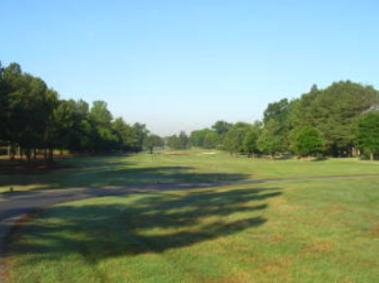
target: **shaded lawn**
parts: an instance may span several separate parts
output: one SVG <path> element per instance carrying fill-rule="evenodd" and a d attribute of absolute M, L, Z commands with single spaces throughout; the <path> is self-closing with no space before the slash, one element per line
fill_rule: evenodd
<path fill-rule="evenodd" d="M 221 151 L 211 155 L 207 151 L 195 150 L 190 150 L 173 154 L 169 152 L 151 155 L 144 153 L 128 156 L 80 157 L 70 158 L 59 161 L 57 170 L 32 170 L 28 173 L 24 170 L 0 170 L 0 192 L 8 191 L 11 186 L 16 190 L 51 189 L 58 189 L 76 187 L 99 187 L 145 185 L 161 183 L 167 184 L 233 181 L 240 181 L 248 179 L 283 178 L 325 176 L 379 175 L 379 162 L 360 161 L 353 159 L 332 159 L 318 162 L 295 160 L 274 160 L 239 158 L 233 158 Z"/>
<path fill-rule="evenodd" d="M 149 193 L 133 194 L 122 197 L 108 197 L 68 203 L 52 207 L 17 232 L 13 239 L 9 261 L 11 272 L 9 282 L 376 282 L 379 274 L 379 178 L 368 180 L 356 180 L 314 181 L 256 186 L 246 185 Z"/>

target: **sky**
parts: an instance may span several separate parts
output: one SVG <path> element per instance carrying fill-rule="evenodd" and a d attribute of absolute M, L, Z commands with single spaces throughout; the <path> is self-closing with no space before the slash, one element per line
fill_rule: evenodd
<path fill-rule="evenodd" d="M 322 1 L 265 1 L 241 0 L 135 1 L 17 0 L 0 0 L 0 59 L 3 65 L 15 62 L 20 63 L 24 71 L 43 78 L 49 86 L 58 91 L 61 98 L 83 99 L 87 101 L 105 100 L 114 116 L 121 116 L 129 123 L 144 122 L 153 133 L 168 135 L 183 130 L 187 131 L 210 126 L 217 120 L 252 122 L 261 118 L 267 104 L 285 98 L 295 98 L 308 91 L 314 83 L 323 88 L 335 81 L 348 79 L 378 87 L 379 71 L 379 1 Z"/>

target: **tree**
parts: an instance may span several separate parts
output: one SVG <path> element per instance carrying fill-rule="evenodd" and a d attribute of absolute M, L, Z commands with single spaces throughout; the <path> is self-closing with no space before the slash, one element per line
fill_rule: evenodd
<path fill-rule="evenodd" d="M 240 154 L 244 153 L 244 141 L 247 134 L 251 128 L 251 125 L 250 125 L 246 123 L 239 122 L 239 123 L 234 124 L 230 130 L 226 133 L 223 144 L 224 148 L 225 149 L 231 154 Z"/>
<path fill-rule="evenodd" d="M 271 155 L 273 157 L 276 153 L 281 152 L 283 148 L 282 145 L 282 136 L 279 134 L 281 129 L 278 121 L 274 119 L 273 119 L 266 122 L 261 134 L 258 139 L 257 143 L 259 150 L 263 152 L 264 153 Z"/>
<path fill-rule="evenodd" d="M 154 151 L 154 148 L 158 147 L 162 147 L 164 146 L 164 142 L 162 138 L 161 137 L 157 135 L 151 134 L 152 135 L 148 135 L 145 140 L 145 148 L 147 148 L 151 155 Z"/>
<path fill-rule="evenodd" d="M 91 108 L 89 115 L 91 120 L 99 126 L 106 127 L 110 126 L 110 124 L 113 118 L 111 113 L 108 109 L 107 107 L 107 103 L 104 101 L 94 101 Z"/>
<path fill-rule="evenodd" d="M 212 130 L 215 131 L 218 136 L 219 145 L 220 144 L 222 144 L 223 140 L 227 133 L 232 127 L 233 126 L 232 124 L 225 121 L 220 120 L 216 122 L 215 122 L 213 126 L 212 125 Z"/>
<path fill-rule="evenodd" d="M 207 132 L 204 138 L 203 145 L 204 148 L 208 149 L 212 149 L 216 147 L 218 145 L 219 141 L 219 137 L 216 132 L 212 131 L 208 131 L 210 132 Z"/>
<path fill-rule="evenodd" d="M 276 120 L 280 123 L 282 124 L 286 122 L 290 103 L 289 103 L 288 99 L 284 98 L 286 99 L 281 99 L 280 101 L 268 104 L 267 108 L 264 112 L 264 118 L 263 122 L 266 123 L 270 120 Z"/>
<path fill-rule="evenodd" d="M 324 149 L 324 141 L 319 130 L 313 127 L 306 126 L 297 130 L 294 135 L 293 148 L 296 154 L 303 157 L 308 156 L 313 156 L 322 153 Z"/>
<path fill-rule="evenodd" d="M 9 116 L 8 110 L 9 112 L 9 103 L 8 86 L 6 81 L 4 78 L 4 70 L 5 70 L 2 66 L 0 61 L 0 137 L 4 139 L 8 135 L 9 127 L 8 114 Z"/>
<path fill-rule="evenodd" d="M 333 156 L 351 156 L 355 143 L 354 127 L 355 128 L 358 120 L 362 113 L 378 102 L 379 96 L 379 92 L 372 87 L 363 85 L 349 81 L 341 81 L 334 83 L 325 89 L 321 90 L 314 88 L 307 94 L 304 94 L 301 99 L 296 101 L 293 106 L 291 112 L 290 119 L 292 128 L 300 128 L 304 126 L 312 126 L 317 128 L 325 139 L 326 152 Z"/>
<path fill-rule="evenodd" d="M 182 131 L 178 134 L 180 135 L 173 135 L 167 138 L 167 144 L 170 148 L 175 149 L 181 149 L 179 150 L 185 149 L 189 147 L 189 139 L 185 132 L 183 131 Z"/>
<path fill-rule="evenodd" d="M 184 131 L 181 131 L 179 134 L 178 138 L 179 144 L 179 148 L 181 149 L 185 149 L 189 147 L 189 138 Z"/>
<path fill-rule="evenodd" d="M 132 127 L 133 133 L 133 146 L 132 144 L 133 151 L 141 151 L 143 148 L 144 141 L 147 136 L 149 132 L 145 124 L 138 123 L 134 123 Z"/>
<path fill-rule="evenodd" d="M 258 152 L 259 154 L 258 141 L 261 131 L 261 124 L 260 122 L 256 122 L 253 126 L 247 133 L 243 141 L 244 152 L 250 157 Z"/>
<path fill-rule="evenodd" d="M 358 146 L 363 152 L 368 154 L 373 161 L 375 155 L 379 154 L 379 112 L 375 111 L 376 112 L 370 112 L 365 115 L 359 120 L 358 125 L 357 136 L 356 138 Z"/>
<path fill-rule="evenodd" d="M 205 129 L 197 130 L 191 132 L 190 137 L 190 142 L 192 146 L 199 147 L 204 147 L 204 142 L 207 135 L 208 134 L 214 132 L 206 127 Z"/>
<path fill-rule="evenodd" d="M 289 119 L 293 103 L 294 102 L 289 102 L 288 99 L 281 99 L 280 101 L 269 104 L 264 112 L 264 120 L 263 118 L 264 127 L 272 121 L 273 121 L 277 124 L 277 128 L 275 132 L 276 139 L 280 140 L 280 146 L 274 151 L 283 152 L 287 152 L 289 149 L 289 143 L 288 139 L 291 128 Z"/>
<path fill-rule="evenodd" d="M 48 89 L 45 83 L 42 79 L 33 76 L 22 72 L 21 67 L 17 64 L 10 64 L 4 71 L 4 80 L 6 80 L 8 105 L 7 114 L 7 128 L 5 136 L 13 148 L 18 145 L 25 154 L 28 161 L 30 161 L 33 148 L 42 147 L 43 137 L 52 108 L 49 98 Z"/>
<path fill-rule="evenodd" d="M 99 151 L 108 151 L 113 148 L 117 147 L 117 140 L 118 142 L 117 136 L 112 129 L 111 123 L 113 118 L 111 113 L 107 107 L 107 103 L 103 101 L 94 101 L 90 110 L 89 115 L 89 120 L 93 129 L 92 133 L 93 149 Z"/>
<path fill-rule="evenodd" d="M 317 125 L 315 119 L 315 115 L 313 107 L 314 103 L 317 98 L 322 92 L 318 89 L 317 85 L 313 85 L 308 93 L 302 95 L 301 98 L 293 100 L 291 110 L 289 114 L 289 122 L 291 128 L 300 128 L 304 126 L 312 126 L 316 127 Z"/>
<path fill-rule="evenodd" d="M 136 123 L 132 128 L 121 120 L 114 120 L 104 101 L 95 101 L 90 110 L 86 101 L 60 100 L 57 92 L 47 86 L 43 80 L 22 71 L 21 66 L 15 63 L 11 63 L 5 69 L 0 65 L 0 142 L 9 144 L 9 156 L 14 159 L 17 148 L 21 158 L 24 154 L 29 161 L 33 154 L 36 159 L 38 150 L 44 149 L 46 159 L 52 161 L 54 148 L 67 149 L 73 151 L 108 151 L 116 149 L 127 150 L 142 150 L 143 141 L 148 132 L 145 125 Z"/>
<path fill-rule="evenodd" d="M 120 150 L 129 151 L 135 149 L 137 146 L 137 142 L 138 137 L 136 137 L 135 130 L 135 129 L 126 123 L 122 117 L 115 119 L 112 123 L 112 128 L 117 138 L 118 149 Z"/>

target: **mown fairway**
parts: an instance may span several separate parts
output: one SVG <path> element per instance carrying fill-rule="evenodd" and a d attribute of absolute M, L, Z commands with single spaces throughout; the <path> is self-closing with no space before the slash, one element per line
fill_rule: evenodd
<path fill-rule="evenodd" d="M 312 161 L 291 159 L 287 160 L 251 159 L 244 157 L 232 157 L 224 152 L 197 150 L 187 150 L 185 151 L 170 151 L 152 155 L 146 154 L 139 154 L 128 156 L 94 157 L 79 157 L 60 160 L 58 164 L 59 169 L 48 171 L 42 168 L 36 167 L 29 169 L 15 165 L 11 168 L 7 160 L 0 160 L 4 164 L 0 168 L 0 192 L 7 192 L 11 186 L 17 191 L 41 189 L 60 189 L 76 187 L 99 187 L 145 185 L 162 183 L 166 184 L 210 182 L 256 180 L 268 179 L 303 178 L 330 176 L 376 176 L 379 172 L 379 163 L 354 159 L 330 159 L 322 161 Z"/>
<path fill-rule="evenodd" d="M 201 150 L 159 154 L 152 156 L 143 154 L 127 157 L 108 157 L 68 159 L 63 162 L 67 168 L 45 173 L 2 175 L 0 180 L 4 191 L 11 185 L 20 190 L 78 187 L 131 186 L 167 183 L 208 182 L 282 179 L 263 183 L 241 184 L 194 189 L 174 189 L 130 194 L 120 197 L 106 197 L 61 204 L 48 209 L 22 227 L 13 235 L 8 260 L 9 282 L 376 282 L 379 277 L 379 163 L 347 159 L 319 161 L 284 160 L 280 161 L 233 158 L 223 153 L 212 154 Z"/>

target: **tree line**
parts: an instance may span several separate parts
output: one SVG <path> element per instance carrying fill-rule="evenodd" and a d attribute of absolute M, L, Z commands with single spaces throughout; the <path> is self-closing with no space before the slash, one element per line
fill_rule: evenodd
<path fill-rule="evenodd" d="M 14 159 L 17 153 L 29 160 L 41 155 L 47 160 L 52 161 L 55 149 L 79 152 L 140 151 L 145 148 L 152 153 L 154 148 L 167 146 L 176 149 L 185 149 L 192 146 L 210 149 L 220 149 L 228 151 L 233 155 L 242 154 L 249 156 L 269 155 L 273 157 L 290 155 L 307 156 L 328 156 L 341 157 L 362 155 L 373 159 L 379 156 L 379 91 L 372 87 L 348 81 L 336 82 L 321 90 L 315 85 L 299 98 L 291 100 L 285 98 L 269 104 L 264 112 L 262 121 L 229 123 L 225 121 L 217 121 L 212 127 L 193 131 L 189 136 L 184 132 L 163 139 L 156 135 L 150 134 L 145 125 L 140 123 L 128 124 L 121 118 L 114 118 L 104 101 L 94 101 L 91 106 L 83 100 L 61 99 L 56 91 L 48 86 L 42 79 L 22 71 L 20 64 L 12 63 L 4 68 L 0 67 L 0 145 L 7 147 L 10 158 Z"/>
<path fill-rule="evenodd" d="M 53 160 L 54 149 L 67 150 L 74 152 L 86 152 L 131 151 L 141 151 L 145 145 L 149 147 L 152 142 L 156 143 L 157 136 L 151 135 L 144 124 L 138 123 L 131 125 L 127 123 L 121 118 L 114 118 L 104 101 L 94 101 L 91 106 L 84 100 L 60 99 L 58 93 L 53 89 L 48 87 L 46 83 L 40 78 L 27 73 L 23 72 L 19 64 L 12 63 L 4 68 L 0 67 L 0 143 L 7 147 L 10 158 L 14 159 L 17 153 L 22 159 L 23 155 L 28 161 L 40 155 L 49 161 Z"/>
<path fill-rule="evenodd" d="M 379 155 L 379 92 L 372 87 L 349 81 L 338 81 L 323 89 L 319 89 L 315 84 L 310 90 L 299 98 L 291 100 L 285 99 L 269 104 L 264 112 L 262 121 L 251 123 L 240 122 L 236 123 L 230 123 L 223 121 L 217 121 L 212 127 L 193 131 L 188 138 L 183 132 L 178 136 L 169 137 L 169 145 L 174 148 L 183 148 L 191 146 L 213 149 L 214 148 L 226 150 L 233 154 L 244 154 L 250 156 L 264 155 L 277 156 L 296 155 L 301 157 L 312 156 L 331 156 L 336 157 L 365 156 L 373 159 Z"/>

